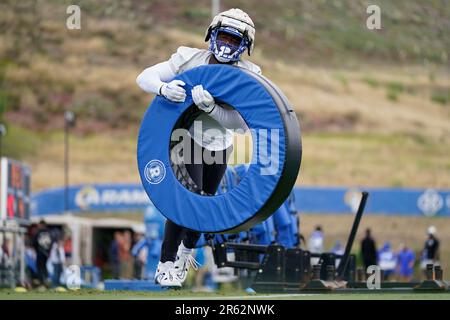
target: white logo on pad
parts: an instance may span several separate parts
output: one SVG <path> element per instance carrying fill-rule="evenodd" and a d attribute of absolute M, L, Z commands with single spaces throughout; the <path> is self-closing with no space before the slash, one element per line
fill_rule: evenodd
<path fill-rule="evenodd" d="M 144 172 L 145 177 L 147 181 L 151 184 L 158 184 L 165 178 L 166 170 L 164 164 L 159 160 L 154 159 L 154 160 L 149 161 L 145 167 Z"/>

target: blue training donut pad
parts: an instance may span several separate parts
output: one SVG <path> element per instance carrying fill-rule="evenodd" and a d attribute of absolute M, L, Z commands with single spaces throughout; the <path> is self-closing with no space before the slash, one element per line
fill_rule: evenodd
<path fill-rule="evenodd" d="M 222 65 L 205 65 L 187 71 L 174 78 L 184 81 L 187 97 L 184 103 L 175 103 L 157 95 L 144 115 L 139 133 L 137 153 L 139 171 L 142 183 L 152 202 L 163 215 L 178 225 L 197 231 L 211 233 L 239 231 L 267 218 L 274 210 L 268 208 L 268 203 L 279 183 L 285 169 L 287 144 L 286 129 L 286 119 L 283 120 L 283 113 L 289 113 L 286 106 L 280 106 L 281 97 L 274 98 L 273 89 L 267 89 L 268 85 L 262 85 L 262 77 L 234 66 Z M 169 149 L 171 134 L 178 119 L 193 103 L 191 95 L 192 88 L 200 84 L 217 100 L 232 106 L 239 112 L 252 132 L 253 150 L 252 161 L 245 176 L 235 188 L 224 194 L 212 196 L 200 195 L 188 190 L 177 180 L 171 166 Z M 284 194 L 274 203 L 275 209 L 281 205 L 285 198 Z M 301 155 L 301 147 L 299 142 L 297 147 L 293 148 Z M 294 184 L 290 180 L 287 195 Z M 294 130 L 298 135 L 298 142 L 300 137 L 300 130 Z M 298 162 L 295 179 L 300 165 L 300 158 Z M 290 117 L 296 119 L 291 110 Z M 268 141 L 261 147 L 261 141 Z"/>

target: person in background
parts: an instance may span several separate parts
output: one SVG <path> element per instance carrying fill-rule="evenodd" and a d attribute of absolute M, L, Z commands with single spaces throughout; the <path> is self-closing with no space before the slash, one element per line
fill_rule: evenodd
<path fill-rule="evenodd" d="M 109 254 L 112 272 L 112 278 L 115 279 L 119 279 L 120 275 L 120 270 L 119 249 L 119 244 L 121 240 L 121 235 L 119 231 L 115 231 L 113 236 L 113 240 L 111 243 L 109 250 Z"/>
<path fill-rule="evenodd" d="M 307 247 L 307 243 L 305 238 L 303 234 L 299 232 L 298 235 L 299 242 L 298 247 L 299 248 L 305 248 Z"/>
<path fill-rule="evenodd" d="M 61 284 L 60 279 L 63 272 L 65 261 L 64 241 L 61 237 L 53 243 L 49 256 L 49 260 L 52 265 L 53 272 L 52 273 L 52 287 L 59 287 Z"/>
<path fill-rule="evenodd" d="M 119 242 L 119 250 L 120 272 L 120 278 L 125 279 L 132 279 L 132 268 L 133 270 L 132 263 L 131 250 L 132 238 L 130 230 L 125 230 Z"/>
<path fill-rule="evenodd" d="M 38 228 L 37 223 L 33 223 L 28 226 L 26 235 L 25 236 L 25 265 L 28 283 L 26 288 L 31 288 L 39 286 L 39 281 L 36 258 L 36 252 L 34 248 L 33 241 L 37 232 Z"/>
<path fill-rule="evenodd" d="M 378 251 L 378 260 L 380 268 L 382 272 L 382 275 L 383 281 L 387 281 L 392 274 L 394 274 L 396 267 L 397 262 L 397 258 L 394 252 L 393 252 L 391 244 L 389 242 L 385 242 L 381 250 Z"/>
<path fill-rule="evenodd" d="M 291 227 L 292 222 L 288 208 L 286 200 L 274 213 L 272 216 L 275 230 L 275 240 L 277 244 L 281 245 L 287 249 L 292 248 L 296 246 L 297 242 L 296 232 L 294 233 Z"/>
<path fill-rule="evenodd" d="M 370 228 L 366 229 L 365 236 L 361 243 L 361 251 L 364 267 L 366 271 L 368 267 L 372 265 L 377 265 L 377 254 L 376 243 L 371 234 Z"/>
<path fill-rule="evenodd" d="M 299 233 L 299 213 L 295 206 L 295 198 L 294 193 L 292 190 L 290 194 L 286 200 L 273 215 L 272 214 L 275 230 L 275 239 L 277 243 L 285 247 L 286 249 L 291 248 L 298 248 L 300 244 Z"/>
<path fill-rule="evenodd" d="M 0 247 L 0 252 L 2 260 L 3 265 L 6 265 L 10 263 L 10 257 L 11 259 L 10 250 L 10 240 L 4 236 L 2 244 Z"/>
<path fill-rule="evenodd" d="M 66 262 L 69 266 L 71 264 L 72 254 L 72 239 L 71 235 L 69 231 L 65 231 L 64 234 L 64 249 Z"/>
<path fill-rule="evenodd" d="M 47 262 L 53 242 L 50 232 L 44 220 L 41 220 L 38 225 L 37 230 L 32 242 L 34 248 L 36 252 L 36 262 L 38 278 L 41 286 L 47 286 L 48 273 L 47 268 Z"/>
<path fill-rule="evenodd" d="M 0 270 L 2 269 L 6 269 L 9 265 L 9 260 L 10 262 L 9 255 L 9 254 L 6 243 L 7 239 L 4 239 L 2 244 L 0 246 Z"/>
<path fill-rule="evenodd" d="M 405 244 L 401 243 L 399 251 L 397 255 L 397 274 L 399 278 L 399 281 L 406 282 L 410 282 L 412 279 L 414 270 L 415 256 L 414 252 L 410 249 L 409 249 Z"/>
<path fill-rule="evenodd" d="M 339 240 L 336 240 L 334 247 L 331 250 L 331 252 L 337 255 L 343 256 L 342 255 L 344 254 L 345 250 L 345 248 L 344 248 Z M 337 269 L 341 260 L 340 258 L 336 258 L 335 265 Z"/>
<path fill-rule="evenodd" d="M 427 230 L 427 235 L 428 237 L 424 244 L 424 248 L 422 251 L 422 255 L 421 268 L 425 273 L 427 264 L 431 264 L 435 265 L 439 264 L 439 247 L 440 243 L 436 236 L 437 231 L 435 226 L 430 226 Z"/>
<path fill-rule="evenodd" d="M 31 288 L 38 282 L 38 278 L 37 274 L 38 274 L 36 263 L 36 253 L 32 245 L 30 240 L 27 235 L 25 242 L 25 253 L 24 257 L 25 265 L 25 271 L 27 275 L 28 281 L 27 288 Z"/>
<path fill-rule="evenodd" d="M 194 281 L 194 285 L 192 289 L 193 292 L 211 292 L 215 290 L 208 286 L 206 282 L 207 278 L 211 271 L 210 264 L 206 260 L 208 259 L 207 255 L 212 253 L 210 247 L 204 246 L 196 249 L 195 252 L 195 257 L 198 262 L 201 266 L 196 271 Z"/>
<path fill-rule="evenodd" d="M 310 237 L 308 241 L 308 248 L 311 253 L 320 254 L 323 252 L 324 248 L 324 234 L 321 226 L 316 226 L 315 230 L 313 232 Z M 319 262 L 319 258 L 311 258 L 311 264 L 314 265 L 318 263 Z"/>
<path fill-rule="evenodd" d="M 146 243 L 146 239 L 144 235 L 145 230 L 138 230 L 134 233 L 132 249 L 131 250 L 131 254 L 133 258 L 133 279 L 142 279 L 144 275 L 144 271 L 147 258 L 148 250 Z"/>
<path fill-rule="evenodd" d="M 146 247 L 146 255 L 144 275 L 144 279 L 154 279 L 157 268 L 159 262 L 160 254 L 166 219 L 152 203 L 146 208 L 144 215 L 145 233 L 145 237 L 141 240 L 141 244 Z M 139 245 L 135 245 L 135 250 L 139 249 Z"/>

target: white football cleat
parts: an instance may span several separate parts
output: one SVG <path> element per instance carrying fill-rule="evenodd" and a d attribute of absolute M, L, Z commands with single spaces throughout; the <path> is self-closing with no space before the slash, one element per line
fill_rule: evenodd
<path fill-rule="evenodd" d="M 155 274 L 155 283 L 159 284 L 163 287 L 181 287 L 182 285 L 175 275 L 174 270 L 174 264 L 172 261 L 168 261 L 164 263 L 160 262 L 158 264 L 157 270 Z"/>
<path fill-rule="evenodd" d="M 200 265 L 195 259 L 192 255 L 194 250 L 195 249 L 188 249 L 184 245 L 182 241 L 179 247 L 177 254 L 177 258 L 174 264 L 174 269 L 172 272 L 176 279 L 182 284 L 186 280 L 189 269 L 191 267 L 196 271 Z"/>

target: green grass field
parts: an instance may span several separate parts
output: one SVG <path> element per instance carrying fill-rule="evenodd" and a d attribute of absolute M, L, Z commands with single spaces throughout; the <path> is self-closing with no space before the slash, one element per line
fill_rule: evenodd
<path fill-rule="evenodd" d="M 251 300 L 255 299 L 274 300 L 450 300 L 450 291 L 442 293 L 427 293 L 391 292 L 349 293 L 331 293 L 319 294 L 315 293 L 287 294 L 262 294 L 250 295 L 240 291 L 230 292 L 232 291 L 213 293 L 194 293 L 188 290 L 169 291 L 161 292 L 115 291 L 108 291 L 86 290 L 62 292 L 48 291 L 43 292 L 33 291 L 22 293 L 18 293 L 12 290 L 0 290 L 0 300 L 101 300 L 157 300 L 161 299 L 180 300 Z"/>

